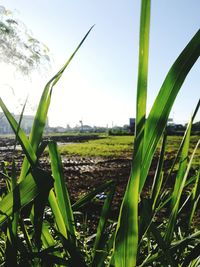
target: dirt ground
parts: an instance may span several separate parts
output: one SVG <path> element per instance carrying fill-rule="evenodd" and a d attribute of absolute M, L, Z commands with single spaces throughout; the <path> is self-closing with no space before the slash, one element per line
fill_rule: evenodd
<path fill-rule="evenodd" d="M 72 156 L 62 156 L 62 161 L 64 170 L 64 174 L 72 203 L 79 199 L 83 195 L 107 181 L 112 180 L 116 182 L 116 191 L 110 216 L 112 218 L 116 218 L 118 213 L 130 172 L 131 164 L 131 155 L 126 154 L 119 158 L 88 157 Z M 0 163 L 2 166 L 2 162 L 11 162 L 13 156 L 17 165 L 17 169 L 20 170 L 23 158 L 22 151 L 18 150 L 13 155 L 13 150 L 14 140 L 7 138 L 0 138 Z M 99 216 L 104 196 L 102 193 L 97 201 L 93 202 L 88 206 L 83 209 L 84 213 L 88 214 L 88 221 L 95 225 Z M 91 136 L 78 136 L 74 137 L 58 136 L 53 136 L 52 139 L 60 143 L 75 142 L 83 142 L 91 139 Z M 41 167 L 45 169 L 50 170 L 49 158 L 46 155 L 45 157 L 41 157 L 40 162 Z M 150 182 L 152 180 L 158 159 L 154 158 L 152 166 L 148 179 Z M 166 168 L 173 162 L 173 155 L 169 155 L 163 167 Z M 1 192 L 4 190 L 5 186 L 1 172 L 0 174 L 0 182 Z M 147 183 L 144 194 L 148 194 L 148 184 L 152 183 Z M 2 170 L 0 166 L 0 171 Z"/>
<path fill-rule="evenodd" d="M 84 194 L 88 192 L 102 184 L 106 181 L 112 180 L 116 181 L 117 187 L 114 202 L 114 207 L 113 211 L 118 211 L 124 192 L 126 184 L 127 183 L 130 171 L 131 158 L 126 155 L 126 156 L 119 158 L 88 157 L 72 156 L 62 156 L 62 161 L 64 170 L 64 174 L 70 195 L 72 202 L 74 202 L 80 198 Z M 18 150 L 13 155 L 14 140 L 9 138 L 0 138 L 0 163 L 5 162 L 11 163 L 13 156 L 15 159 L 18 171 L 20 169 L 22 162 L 23 157 L 22 152 Z M 74 137 L 58 136 L 52 136 L 51 139 L 61 143 L 74 142 L 83 142 L 89 140 L 91 140 L 91 136 L 78 136 Z M 45 156 L 40 158 L 40 163 L 41 167 L 50 170 L 49 158 Z M 0 174 L 0 178 L 1 192 L 4 188 L 4 183 L 2 174 Z"/>

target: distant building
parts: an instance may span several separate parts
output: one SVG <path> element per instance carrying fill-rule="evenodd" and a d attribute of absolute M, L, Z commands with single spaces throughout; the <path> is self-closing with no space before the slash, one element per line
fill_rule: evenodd
<path fill-rule="evenodd" d="M 9 134 L 13 133 L 13 130 L 12 130 L 8 121 L 3 112 L 0 112 L 0 134 Z M 30 115 L 23 115 L 23 117 L 21 123 L 21 127 L 27 134 L 30 133 L 34 120 L 34 116 Z M 13 117 L 15 118 L 18 123 L 21 115 L 16 115 L 12 113 Z M 48 127 L 48 121 L 47 119 L 46 127 Z"/>
<path fill-rule="evenodd" d="M 167 122 L 167 126 L 174 126 L 174 123 L 173 118 L 168 118 Z"/>
<path fill-rule="evenodd" d="M 129 121 L 129 126 L 130 132 L 134 134 L 135 130 L 135 118 L 130 118 Z"/>
<path fill-rule="evenodd" d="M 12 130 L 5 116 L 4 117 L 4 113 L 0 112 L 0 134 L 5 134 L 12 133 Z"/>

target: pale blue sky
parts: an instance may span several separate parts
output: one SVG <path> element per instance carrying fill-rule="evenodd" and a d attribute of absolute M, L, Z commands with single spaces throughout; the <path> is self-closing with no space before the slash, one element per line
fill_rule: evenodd
<path fill-rule="evenodd" d="M 32 1 L 22 0 L 2 0 L 1 4 L 10 9 L 15 11 L 16 16 L 24 22 L 32 31 L 35 37 L 46 44 L 50 49 L 53 60 L 51 73 L 47 74 L 45 78 L 39 78 L 30 85 L 26 82 L 26 90 L 31 91 L 30 96 L 35 94 L 34 101 L 36 101 L 41 93 L 44 84 L 54 72 L 59 69 L 71 54 L 91 25 L 96 24 L 93 30 L 67 70 L 58 86 L 56 87 L 53 95 L 49 118 L 51 124 L 65 126 L 78 124 L 81 118 L 85 124 L 96 125 L 120 125 L 127 124 L 130 117 L 135 117 L 135 106 L 137 77 L 140 0 L 130 0 L 79 0 L 75 1 L 59 0 L 36 0 Z M 199 28 L 200 24 L 200 0 L 164 0 L 160 1 L 154 0 L 151 7 L 150 53 L 149 64 L 148 111 L 171 65 L 182 50 Z M 199 97 L 200 65 L 198 61 L 187 78 L 176 102 L 171 115 L 177 122 L 186 123 L 189 118 Z M 21 85 L 17 90 L 23 92 Z"/>

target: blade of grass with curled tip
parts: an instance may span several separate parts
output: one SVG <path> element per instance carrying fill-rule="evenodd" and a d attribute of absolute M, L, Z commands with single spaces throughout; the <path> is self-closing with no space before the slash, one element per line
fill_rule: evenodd
<path fill-rule="evenodd" d="M 116 233 L 115 243 L 113 256 L 114 258 L 114 263 L 115 267 L 131 267 L 136 265 L 137 252 L 138 242 L 138 202 L 139 196 L 138 192 L 140 180 L 141 165 L 143 157 L 143 149 L 144 131 L 146 112 L 147 79 L 148 67 L 148 57 L 149 39 L 150 17 L 150 1 L 143 0 L 141 6 L 140 29 L 140 38 L 139 57 L 138 80 L 137 92 L 136 125 L 136 134 L 134 146 L 134 151 L 131 174 L 130 177 L 123 200 L 120 211 Z"/>
<path fill-rule="evenodd" d="M 200 55 L 200 29 L 194 36 L 185 48 L 172 66 L 167 75 L 165 79 L 157 97 L 146 121 L 145 129 L 144 148 L 143 160 L 141 177 L 140 184 L 140 193 L 142 189 L 146 180 L 147 174 L 149 170 L 154 153 L 163 132 L 165 128 L 167 121 L 169 115 L 174 102 L 179 91 L 187 75 L 193 66 Z"/>
<path fill-rule="evenodd" d="M 92 26 L 82 40 L 69 59 L 56 75 L 47 83 L 45 87 L 39 103 L 39 105 L 35 116 L 34 121 L 30 135 L 29 139 L 35 153 L 37 153 L 37 150 L 40 143 L 41 142 L 44 129 L 46 123 L 47 115 L 51 99 L 52 90 L 61 77 L 63 73 L 83 43 L 89 34 L 93 27 L 94 26 Z M 23 164 L 19 180 L 20 181 L 25 177 L 29 166 L 29 164 L 25 157 Z"/>

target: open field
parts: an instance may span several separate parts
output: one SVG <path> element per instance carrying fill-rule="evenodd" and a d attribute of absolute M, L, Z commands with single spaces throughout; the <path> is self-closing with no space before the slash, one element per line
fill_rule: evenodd
<path fill-rule="evenodd" d="M 72 143 L 64 145 L 64 144 L 60 146 L 59 150 L 62 155 L 84 156 L 95 157 L 107 157 L 131 158 L 133 153 L 133 148 L 134 136 L 108 136 L 95 140 L 90 140 L 86 142 L 80 143 Z M 180 145 L 182 138 L 181 136 L 168 136 L 167 140 L 165 160 L 172 160 L 175 156 Z M 192 136 L 190 142 L 190 155 L 193 150 L 200 136 Z M 193 161 L 193 167 L 195 168 L 199 164 L 200 154 L 200 148 L 198 148 Z M 160 144 L 158 145 L 158 152 L 160 148 Z"/>
<path fill-rule="evenodd" d="M 113 211 L 118 213 L 130 172 L 131 161 L 133 150 L 134 136 L 107 136 L 79 135 L 74 138 L 74 136 L 52 135 L 48 136 L 48 140 L 55 140 L 59 142 L 59 148 L 64 169 L 64 176 L 73 202 L 79 199 L 82 195 L 87 193 L 98 186 L 109 180 L 114 180 L 117 184 L 116 194 L 114 200 Z M 163 169 L 166 175 L 171 167 L 181 141 L 181 136 L 169 136 L 167 142 L 165 159 Z M 11 138 L 1 138 L 0 146 L 1 152 L 0 158 L 1 162 L 4 161 L 11 165 L 11 161 L 13 154 L 13 147 L 12 147 L 14 140 Z M 160 147 L 160 143 L 149 173 L 149 180 L 152 181 L 155 171 Z M 42 168 L 50 170 L 49 158 L 46 151 L 39 161 Z M 199 167 L 200 161 L 200 148 L 199 147 L 194 158 L 191 170 L 191 174 L 195 169 Z M 22 163 L 22 156 L 21 151 L 16 151 L 15 160 L 16 160 L 17 168 L 19 169 Z M 199 136 L 192 136 L 190 143 L 190 150 L 191 152 L 199 138 Z M 147 179 L 147 185 L 145 190 L 145 194 L 148 193 L 148 186 L 149 182 Z M 2 187 L 3 187 L 3 177 L 0 175 Z M 170 185 L 174 183 L 174 181 L 169 181 Z M 98 138 L 94 140 L 89 139 Z"/>

